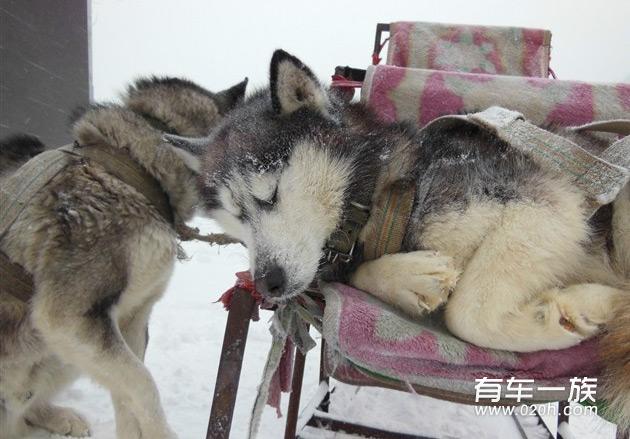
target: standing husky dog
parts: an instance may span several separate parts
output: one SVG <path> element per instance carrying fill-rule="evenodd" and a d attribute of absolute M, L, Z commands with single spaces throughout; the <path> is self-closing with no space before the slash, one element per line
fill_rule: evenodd
<path fill-rule="evenodd" d="M 228 233 L 242 240 L 249 248 L 251 265 L 258 289 L 272 301 L 284 301 L 302 292 L 315 278 L 345 280 L 416 317 L 445 304 L 446 326 L 456 335 L 479 346 L 520 351 L 567 348 L 598 333 L 618 309 L 619 315 L 610 326 L 610 357 L 614 360 L 609 394 L 626 418 L 630 418 L 630 384 L 627 379 L 630 338 L 630 292 L 628 288 L 630 265 L 630 188 L 626 188 L 607 215 L 597 215 L 598 221 L 590 221 L 583 194 L 565 178 L 537 167 L 530 159 L 492 135 L 474 127 L 460 125 L 444 130 L 417 131 L 408 125 L 381 125 L 361 106 L 340 107 L 299 60 L 283 51 L 275 52 L 270 65 L 270 87 L 255 94 L 228 117 L 211 133 L 200 182 L 206 207 Z M 348 273 L 326 273 L 322 269 L 323 247 L 355 205 L 371 205 L 382 189 L 402 181 L 416 186 L 416 197 L 401 252 L 361 264 L 360 248 Z M 199 146 L 192 141 L 190 151 Z"/>
<path fill-rule="evenodd" d="M 190 82 L 171 78 L 136 81 L 123 98 L 125 105 L 93 106 L 77 119 L 72 128 L 77 144 L 119 151 L 129 164 L 143 169 L 167 201 L 174 221 L 169 221 L 136 187 L 125 183 L 98 162 L 78 156 L 36 194 L 2 239 L 0 250 L 34 276 L 35 291 L 28 305 L 0 290 L 0 435 L 3 439 L 23 437 L 29 424 L 54 433 L 75 436 L 89 435 L 89 429 L 83 418 L 72 410 L 50 405 L 50 397 L 80 372 L 84 372 L 110 391 L 115 409 L 117 434 L 120 439 L 159 439 L 176 437 L 168 426 L 160 402 L 157 388 L 143 361 L 147 340 L 147 325 L 152 306 L 165 291 L 178 249 L 174 225 L 189 219 L 199 199 L 194 183 L 199 165 L 190 155 L 161 141 L 162 131 L 187 135 L 204 135 L 243 97 L 245 82 L 218 94 L 213 94 Z"/>

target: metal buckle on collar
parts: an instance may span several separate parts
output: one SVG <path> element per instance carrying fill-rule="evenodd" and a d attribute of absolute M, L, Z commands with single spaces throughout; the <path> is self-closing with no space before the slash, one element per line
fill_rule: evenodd
<path fill-rule="evenodd" d="M 370 214 L 370 207 L 351 200 L 349 210 L 345 216 L 339 228 L 331 235 L 326 244 L 324 250 L 324 258 L 326 263 L 333 264 L 338 263 L 348 264 L 353 260 L 354 252 L 361 231 L 367 222 Z"/>
<path fill-rule="evenodd" d="M 356 243 L 353 243 L 352 247 L 348 253 L 344 253 L 328 247 L 325 248 L 325 254 L 324 256 L 327 263 L 333 264 L 338 261 L 342 263 L 346 264 L 351 262 L 353 258 L 353 254 Z"/>

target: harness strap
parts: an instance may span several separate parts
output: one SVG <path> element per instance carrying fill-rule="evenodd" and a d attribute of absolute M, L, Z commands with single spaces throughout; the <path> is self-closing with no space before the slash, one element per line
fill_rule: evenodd
<path fill-rule="evenodd" d="M 372 212 L 364 239 L 364 260 L 371 260 L 376 259 L 385 254 L 398 253 L 401 249 L 412 212 L 416 190 L 414 184 L 403 184 L 395 184 L 378 194 L 373 205 Z"/>
<path fill-rule="evenodd" d="M 574 131 L 595 131 L 613 133 L 621 135 L 626 136 L 630 135 L 630 120 L 624 119 L 617 119 L 613 120 L 598 121 L 586 124 L 579 126 L 573 128 Z"/>
<path fill-rule="evenodd" d="M 103 145 L 76 145 L 69 153 L 83 157 L 88 159 L 103 167 L 107 172 L 133 188 L 144 196 L 155 208 L 166 221 L 170 224 L 174 223 L 173 213 L 168 196 L 163 190 L 158 180 L 146 171 L 143 167 L 130 157 L 128 153 L 120 149 L 102 146 Z"/>
<path fill-rule="evenodd" d="M 28 302 L 33 295 L 34 285 L 32 275 L 25 270 L 21 265 L 12 262 L 4 252 L 0 251 L 0 292 L 7 293 L 22 302 Z"/>

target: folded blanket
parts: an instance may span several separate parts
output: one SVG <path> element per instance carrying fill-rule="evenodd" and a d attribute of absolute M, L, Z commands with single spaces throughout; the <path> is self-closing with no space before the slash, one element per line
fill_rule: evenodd
<path fill-rule="evenodd" d="M 593 339 L 568 349 L 527 353 L 517 353 L 481 348 L 464 342 L 450 334 L 443 324 L 440 313 L 420 321 L 412 320 L 367 294 L 346 285 L 331 284 L 322 289 L 326 302 L 323 324 L 323 334 L 332 355 L 336 360 L 335 376 L 346 375 L 347 381 L 365 385 L 371 381 L 365 377 L 402 381 L 410 386 L 419 386 L 459 394 L 460 398 L 449 398 L 463 401 L 474 402 L 476 379 L 487 378 L 504 379 L 535 379 L 532 401 L 555 401 L 568 399 L 571 377 L 597 377 L 600 369 L 596 363 L 597 340 Z M 535 390 L 543 386 L 565 387 L 565 390 Z M 507 390 L 505 381 L 503 385 L 503 395 Z"/>
<path fill-rule="evenodd" d="M 407 67 L 466 72 L 524 76 L 547 77 L 549 70 L 549 59 L 551 32 L 546 30 L 505 27 L 461 25 L 416 22 L 398 22 L 390 24 L 390 39 L 387 57 L 387 64 L 403 67 Z"/>
<path fill-rule="evenodd" d="M 492 106 L 499 106 L 522 113 L 528 120 L 537 125 L 554 123 L 563 126 L 573 126 L 606 119 L 627 118 L 630 114 L 630 84 L 595 84 L 573 81 L 440 71 L 379 65 L 368 68 L 361 99 L 365 102 L 386 122 L 406 120 L 423 125 L 442 115 L 476 112 Z"/>

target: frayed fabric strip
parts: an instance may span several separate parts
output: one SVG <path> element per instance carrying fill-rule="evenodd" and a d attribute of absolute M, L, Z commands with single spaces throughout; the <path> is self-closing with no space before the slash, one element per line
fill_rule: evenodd
<path fill-rule="evenodd" d="M 272 405 L 279 415 L 280 399 L 280 392 L 288 390 L 287 386 L 289 379 L 286 372 L 290 366 L 284 363 L 292 361 L 292 355 L 285 355 L 287 350 L 293 351 L 293 344 L 304 354 L 315 347 L 316 343 L 309 334 L 308 326 L 310 322 L 302 318 L 303 312 L 297 309 L 302 306 L 293 301 L 276 310 L 271 323 L 272 343 L 263 372 L 263 376 L 258 391 L 250 419 L 249 438 L 254 439 L 257 435 L 261 418 L 265 405 Z M 281 387 L 272 389 L 273 385 Z"/>

